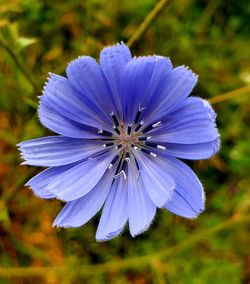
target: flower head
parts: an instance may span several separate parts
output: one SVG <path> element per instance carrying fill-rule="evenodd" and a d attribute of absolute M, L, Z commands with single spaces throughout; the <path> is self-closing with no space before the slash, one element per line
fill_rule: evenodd
<path fill-rule="evenodd" d="M 57 198 L 67 203 L 54 222 L 54 226 L 63 227 L 77 227 L 85 224 L 104 206 L 96 235 L 98 241 L 108 240 L 118 235 L 128 221 L 131 235 L 135 236 L 148 229 L 156 213 L 156 208 L 165 208 L 177 215 L 189 218 L 194 218 L 203 211 L 205 198 L 202 186 L 195 174 L 190 168 L 177 158 L 190 159 L 206 159 L 215 154 L 219 147 L 219 138 L 215 123 L 215 114 L 209 103 L 197 97 L 188 97 L 197 82 L 197 76 L 185 66 L 173 68 L 170 59 L 160 56 L 132 57 L 128 48 L 124 43 L 102 49 L 99 65 L 93 58 L 86 56 L 80 57 L 69 64 L 66 70 L 67 78 L 51 73 L 40 98 L 39 117 L 42 124 L 59 135 L 40 138 L 20 143 L 19 147 L 26 165 L 49 167 L 26 183 L 38 197 L 45 198 Z"/>

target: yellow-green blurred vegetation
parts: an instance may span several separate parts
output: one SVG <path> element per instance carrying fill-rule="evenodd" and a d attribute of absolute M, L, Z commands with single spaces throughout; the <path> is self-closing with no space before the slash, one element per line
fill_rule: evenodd
<path fill-rule="evenodd" d="M 109 242 L 99 244 L 95 240 L 95 232 L 100 216 L 95 217 L 82 228 L 65 230 L 52 228 L 52 222 L 64 204 L 56 200 L 43 200 L 36 197 L 24 186 L 25 182 L 41 169 L 20 165 L 21 159 L 15 145 L 20 141 L 53 134 L 39 124 L 36 110 L 39 96 L 49 71 L 63 75 L 68 62 L 80 55 L 87 54 L 97 58 L 102 47 L 121 41 L 128 42 L 158 2 L 151 0 L 73 0 L 69 1 L 29 0 L 0 0 L 0 201 L 0 283 L 144 283 L 225 284 L 250 283 L 250 198 L 250 2 L 246 0 L 184 0 L 166 1 L 152 20 L 144 33 L 139 33 L 136 41 L 130 42 L 132 53 L 136 55 L 158 54 L 170 57 L 175 66 L 185 64 L 199 75 L 199 82 L 192 94 L 210 99 L 218 115 L 217 121 L 221 136 L 222 146 L 220 152 L 210 160 L 189 163 L 199 176 L 206 190 L 206 211 L 196 220 L 186 220 L 172 215 L 165 210 L 159 210 L 150 230 L 134 239 L 130 236 L 127 228 L 121 236 Z"/>

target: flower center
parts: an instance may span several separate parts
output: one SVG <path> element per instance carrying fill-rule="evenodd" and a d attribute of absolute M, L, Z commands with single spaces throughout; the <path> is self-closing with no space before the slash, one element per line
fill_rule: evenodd
<path fill-rule="evenodd" d="M 138 142 L 138 135 L 134 134 L 136 133 L 131 133 L 130 135 L 126 133 L 124 129 L 121 129 L 121 133 L 117 138 L 117 142 L 118 144 L 122 144 L 125 147 L 131 146 L 130 145 Z"/>
<path fill-rule="evenodd" d="M 148 136 L 148 132 L 154 129 L 162 126 L 162 121 L 157 121 L 152 124 L 146 125 L 143 120 L 140 120 L 142 112 L 145 108 L 138 107 L 138 111 L 137 112 L 133 123 L 124 124 L 124 122 L 118 119 L 114 112 L 111 112 L 110 116 L 112 117 L 113 123 L 113 129 L 116 134 L 100 129 L 99 128 L 98 133 L 105 137 L 102 141 L 105 141 L 104 148 L 115 147 L 115 149 L 120 149 L 119 153 L 115 157 L 111 162 L 108 168 L 111 171 L 116 165 L 116 170 L 113 178 L 123 175 L 125 179 L 127 178 L 128 166 L 130 164 L 130 160 L 133 156 L 138 172 L 138 179 L 140 175 L 140 171 L 138 163 L 134 154 L 133 150 L 142 152 L 151 156 L 155 158 L 157 157 L 156 150 L 166 150 L 165 146 L 159 145 L 148 141 L 153 137 Z"/>

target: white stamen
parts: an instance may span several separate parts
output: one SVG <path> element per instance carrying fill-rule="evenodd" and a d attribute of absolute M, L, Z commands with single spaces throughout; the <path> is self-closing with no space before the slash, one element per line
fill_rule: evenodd
<path fill-rule="evenodd" d="M 124 175 L 123 176 L 126 181 L 127 177 L 126 174 L 123 169 L 122 171 L 118 173 L 118 174 L 114 176 L 114 178 L 118 178 L 120 175 Z"/>
<path fill-rule="evenodd" d="M 155 158 L 158 156 L 154 153 L 152 152 L 151 152 L 150 151 L 150 155 Z"/>
<path fill-rule="evenodd" d="M 108 169 L 110 172 L 112 170 L 113 166 L 113 164 L 109 164 Z"/>
<path fill-rule="evenodd" d="M 122 147 L 122 145 L 120 144 L 116 145 L 115 146 L 114 148 L 116 149 L 116 150 Z"/>
<path fill-rule="evenodd" d="M 157 145 L 157 148 L 161 150 L 166 150 L 166 147 L 161 145 Z"/>
<path fill-rule="evenodd" d="M 130 164 L 130 158 L 128 157 L 126 158 L 125 159 L 128 164 Z"/>
<path fill-rule="evenodd" d="M 158 127 L 162 125 L 161 121 L 159 121 L 154 124 L 151 126 L 154 128 Z"/>
<path fill-rule="evenodd" d="M 101 130 L 100 128 L 98 131 L 98 134 L 102 134 L 103 132 L 102 128 Z"/>
<path fill-rule="evenodd" d="M 140 107 L 138 108 L 141 113 L 145 108 L 146 110 L 146 107 L 144 107 L 138 106 Z"/>
<path fill-rule="evenodd" d="M 124 180 L 128 179 L 127 178 L 125 171 L 122 171 L 123 177 L 124 175 Z"/>

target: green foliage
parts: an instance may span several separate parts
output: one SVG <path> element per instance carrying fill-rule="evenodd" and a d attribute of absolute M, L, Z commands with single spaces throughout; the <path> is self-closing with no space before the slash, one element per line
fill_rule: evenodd
<path fill-rule="evenodd" d="M 62 206 L 58 200 L 47 201 L 36 198 L 24 184 L 38 169 L 18 166 L 21 161 L 15 145 L 20 141 L 38 137 L 51 133 L 42 127 L 37 118 L 36 110 L 43 85 L 49 72 L 63 74 L 68 62 L 79 55 L 87 54 L 97 58 L 102 47 L 122 40 L 127 42 L 153 8 L 157 1 L 109 0 L 35 1 L 31 0 L 15 1 L 1 0 L 0 5 L 0 176 L 1 199 L 0 204 L 0 283 L 16 283 L 13 277 L 33 283 L 83 283 L 195 283 L 233 284 L 249 282 L 249 230 L 250 162 L 250 134 L 249 127 L 250 115 L 249 90 L 239 96 L 214 105 L 217 114 L 222 146 L 220 152 L 211 160 L 192 163 L 206 190 L 206 210 L 197 220 L 185 220 L 174 216 L 163 210 L 159 210 L 150 230 L 132 240 L 127 229 L 121 236 L 107 243 L 96 243 L 94 238 L 99 216 L 82 228 L 66 230 L 52 229 L 51 224 Z M 199 75 L 199 83 L 193 94 L 209 99 L 250 84 L 250 45 L 249 30 L 250 6 L 248 0 L 239 1 L 211 0 L 173 0 L 131 48 L 134 55 L 157 54 L 169 56 L 175 65 L 187 65 Z"/>

